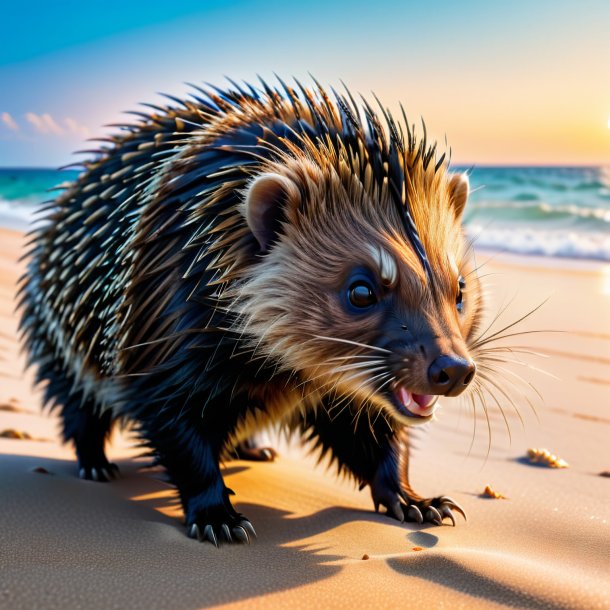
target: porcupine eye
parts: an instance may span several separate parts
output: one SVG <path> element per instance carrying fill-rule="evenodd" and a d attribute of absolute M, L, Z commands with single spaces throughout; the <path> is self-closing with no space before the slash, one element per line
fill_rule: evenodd
<path fill-rule="evenodd" d="M 348 292 L 348 297 L 351 304 L 355 307 L 361 309 L 367 308 L 375 304 L 377 300 L 375 293 L 368 283 L 361 281 L 357 281 L 350 285 Z"/>
<path fill-rule="evenodd" d="M 460 314 L 463 310 L 463 291 L 465 287 L 465 280 L 461 275 L 458 280 L 458 290 L 456 298 L 456 308 Z"/>

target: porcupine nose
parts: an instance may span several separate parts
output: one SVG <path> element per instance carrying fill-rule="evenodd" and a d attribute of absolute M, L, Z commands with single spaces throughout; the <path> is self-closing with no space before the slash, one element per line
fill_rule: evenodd
<path fill-rule="evenodd" d="M 433 361 L 428 370 L 428 379 L 433 393 L 448 396 L 456 396 L 465 390 L 474 377 L 476 368 L 474 362 L 454 356 L 446 355 L 440 355 Z"/>

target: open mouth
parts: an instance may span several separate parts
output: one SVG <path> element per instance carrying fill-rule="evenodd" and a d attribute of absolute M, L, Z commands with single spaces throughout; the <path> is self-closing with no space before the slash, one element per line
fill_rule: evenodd
<path fill-rule="evenodd" d="M 393 401 L 398 410 L 401 415 L 413 418 L 422 419 L 428 419 L 432 416 L 437 406 L 438 395 L 422 394 L 416 394 L 407 389 L 403 386 L 398 385 L 394 388 L 393 395 Z"/>

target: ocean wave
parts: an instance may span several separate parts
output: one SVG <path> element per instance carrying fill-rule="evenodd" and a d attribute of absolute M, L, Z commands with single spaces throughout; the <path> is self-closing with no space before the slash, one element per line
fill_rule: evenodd
<path fill-rule="evenodd" d="M 25 197 L 27 198 L 16 200 L 7 200 L 0 197 L 0 226 L 6 227 L 18 230 L 24 230 L 28 228 L 35 219 L 36 212 L 39 202 L 38 198 Z"/>
<path fill-rule="evenodd" d="M 477 214 L 492 210 L 495 215 L 505 215 L 516 216 L 523 221 L 530 220 L 549 220 L 563 218 L 590 219 L 610 224 L 610 208 L 600 207 L 588 207 L 571 204 L 561 205 L 552 205 L 546 202 L 534 203 L 526 203 L 531 199 L 521 198 L 520 200 L 504 201 L 480 201 L 470 204 L 468 215 L 476 219 Z"/>
<path fill-rule="evenodd" d="M 474 241 L 476 247 L 491 249 L 520 254 L 524 254 L 610 261 L 610 234 L 606 233 L 582 232 L 554 230 L 543 230 L 527 228 L 487 228 L 479 224 L 474 223 L 467 227 L 467 233 Z"/>
<path fill-rule="evenodd" d="M 540 200 L 540 198 L 538 194 L 525 192 L 523 193 L 519 193 L 513 196 L 512 199 L 514 201 L 523 202 L 532 201 L 536 201 Z"/>

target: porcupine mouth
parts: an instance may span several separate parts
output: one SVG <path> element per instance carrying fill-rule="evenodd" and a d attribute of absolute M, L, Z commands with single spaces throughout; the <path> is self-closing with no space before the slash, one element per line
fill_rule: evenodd
<path fill-rule="evenodd" d="M 418 394 L 411 391 L 401 385 L 396 385 L 391 394 L 391 402 L 401 416 L 409 418 L 412 423 L 424 423 L 428 421 L 432 418 L 437 407 L 438 395 L 424 394 Z"/>

